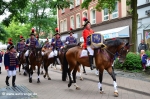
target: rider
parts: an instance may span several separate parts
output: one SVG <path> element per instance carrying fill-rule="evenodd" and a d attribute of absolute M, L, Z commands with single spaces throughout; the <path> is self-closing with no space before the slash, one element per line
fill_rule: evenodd
<path fill-rule="evenodd" d="M 68 45 L 69 44 L 76 44 L 77 42 L 76 38 L 71 35 L 75 34 L 73 33 L 73 29 L 71 27 L 69 32 L 70 36 L 66 37 L 66 41 L 64 42 Z"/>
<path fill-rule="evenodd" d="M 46 39 L 44 46 L 45 49 L 49 49 L 51 47 L 49 41 L 47 37 L 47 41 Z"/>
<path fill-rule="evenodd" d="M 28 57 L 29 55 L 29 51 L 34 50 L 32 49 L 36 49 L 34 48 L 40 45 L 39 44 L 36 38 L 35 39 L 34 28 L 32 28 L 32 33 L 31 31 L 30 37 L 31 38 L 27 39 L 26 44 L 28 47 L 28 49 L 25 53 L 25 54 L 27 65 L 29 65 Z"/>
<path fill-rule="evenodd" d="M 6 81 L 5 81 L 7 86 L 9 86 L 9 79 L 12 75 L 13 76 L 12 79 L 12 86 L 15 87 L 16 87 L 15 83 L 16 77 L 16 68 L 18 68 L 18 64 L 15 53 L 16 53 L 16 49 L 15 51 L 14 46 L 12 42 L 10 41 L 8 42 L 9 44 L 7 47 L 8 52 L 6 54 L 5 52 L 4 58 L 4 62 L 5 68 L 7 71 Z"/>
<path fill-rule="evenodd" d="M 90 67 L 92 71 L 95 67 L 93 63 L 93 59 L 94 51 L 92 47 L 91 49 L 91 47 L 87 45 L 87 37 L 95 32 L 91 29 L 91 25 L 87 18 L 84 17 L 83 19 L 84 23 L 83 27 L 84 25 L 84 29 L 82 35 L 84 39 L 84 43 L 83 48 L 88 50 L 89 53 L 89 57 Z"/>
<path fill-rule="evenodd" d="M 19 53 L 19 58 L 20 56 L 20 54 L 24 51 L 25 47 L 25 40 L 23 36 L 20 36 L 20 42 L 18 42 L 16 47 L 18 48 L 16 48 L 18 53 Z"/>
<path fill-rule="evenodd" d="M 54 57 L 56 62 L 58 60 L 60 64 L 60 62 L 58 56 L 58 54 L 59 50 L 63 48 L 63 43 L 60 38 L 60 34 L 58 32 L 58 28 L 55 29 L 56 33 L 53 35 L 56 36 L 52 39 L 51 43 L 53 47 L 54 54 L 55 56 Z"/>

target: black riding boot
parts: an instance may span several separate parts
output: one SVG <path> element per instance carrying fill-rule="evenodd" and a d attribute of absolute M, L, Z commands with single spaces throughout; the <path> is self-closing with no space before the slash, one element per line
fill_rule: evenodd
<path fill-rule="evenodd" d="M 57 59 L 57 56 L 54 56 L 55 64 L 59 65 L 58 64 Z"/>
<path fill-rule="evenodd" d="M 17 86 L 15 84 L 16 76 L 13 76 L 12 79 L 12 86 L 15 87 Z"/>
<path fill-rule="evenodd" d="M 10 76 L 9 78 L 7 75 L 6 80 L 5 82 L 8 87 L 9 85 L 9 80 Z"/>
<path fill-rule="evenodd" d="M 95 65 L 94 67 L 93 60 L 93 56 L 91 55 L 89 55 L 89 59 L 91 71 L 92 70 L 95 68 L 97 67 Z"/>
<path fill-rule="evenodd" d="M 1 73 L 1 66 L 0 68 L 0 75 Z"/>

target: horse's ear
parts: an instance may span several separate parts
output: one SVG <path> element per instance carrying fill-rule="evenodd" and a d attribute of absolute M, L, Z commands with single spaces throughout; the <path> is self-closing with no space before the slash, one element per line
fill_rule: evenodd
<path fill-rule="evenodd" d="M 126 46 L 130 45 L 129 44 L 129 42 L 124 45 Z"/>

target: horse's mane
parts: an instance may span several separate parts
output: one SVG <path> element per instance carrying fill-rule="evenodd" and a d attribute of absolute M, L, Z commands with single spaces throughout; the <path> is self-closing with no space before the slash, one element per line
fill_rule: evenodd
<path fill-rule="evenodd" d="M 110 40 L 103 42 L 108 46 L 118 46 L 122 44 L 123 42 L 123 40 L 121 39 L 116 39 L 114 40 Z"/>

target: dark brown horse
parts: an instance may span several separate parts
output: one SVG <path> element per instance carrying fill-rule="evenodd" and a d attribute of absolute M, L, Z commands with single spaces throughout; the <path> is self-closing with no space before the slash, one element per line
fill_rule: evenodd
<path fill-rule="evenodd" d="M 25 77 L 27 75 L 25 70 L 26 64 L 27 66 L 25 57 L 24 53 L 25 55 L 25 50 L 21 53 L 17 53 L 19 54 L 17 58 L 18 58 L 19 66 L 19 73 L 21 76 L 21 70 L 20 72 L 21 65 L 24 70 L 24 73 L 23 73 Z"/>
<path fill-rule="evenodd" d="M 30 67 L 29 65 L 27 70 L 29 75 L 29 82 L 32 83 L 32 81 L 33 69 L 34 71 L 36 67 L 35 67 L 36 65 L 38 70 L 37 71 L 38 76 L 37 83 L 40 83 L 40 76 L 39 78 L 40 72 L 40 67 L 42 64 L 43 59 L 42 52 L 42 48 L 41 47 L 37 47 L 37 48 L 30 50 L 29 55 L 29 61 Z"/>
<path fill-rule="evenodd" d="M 112 61 L 114 57 L 115 53 L 119 52 L 118 53 L 120 58 L 119 61 L 119 62 L 123 63 L 125 59 L 127 53 L 129 49 L 130 45 L 131 44 L 127 43 L 126 44 L 119 39 L 115 39 L 117 40 L 111 40 L 107 42 L 106 41 L 107 48 L 103 49 L 99 48 L 94 50 L 94 55 L 95 59 L 96 67 L 99 71 L 99 81 L 98 86 L 99 88 L 101 93 L 103 92 L 102 87 L 102 81 L 104 68 L 109 73 L 113 80 L 115 92 L 114 91 L 115 96 L 118 96 L 118 92 L 117 87 L 116 78 L 112 69 Z M 82 49 L 81 47 L 74 47 L 70 49 L 64 54 L 64 58 L 63 71 L 62 80 L 64 81 L 66 80 L 67 72 L 69 77 L 69 82 L 68 87 L 69 87 L 73 84 L 71 83 L 75 83 L 76 89 L 80 89 L 76 83 L 76 73 L 79 66 L 81 63 L 84 66 L 90 66 L 89 62 L 89 58 L 87 57 L 81 58 L 80 56 Z M 73 74 L 72 72 L 73 77 L 73 81 L 72 82 L 70 74 L 73 69 Z M 69 64 L 69 69 L 68 67 Z"/>

